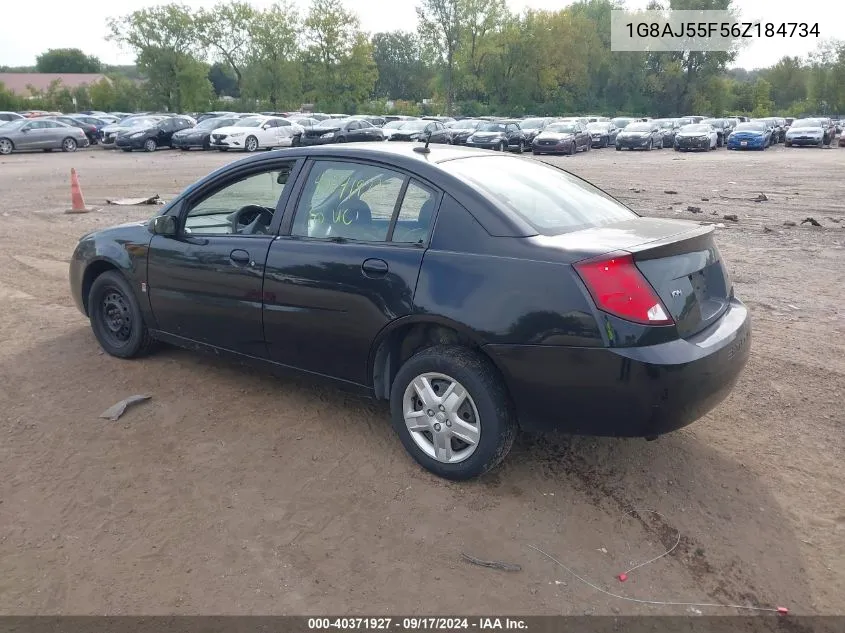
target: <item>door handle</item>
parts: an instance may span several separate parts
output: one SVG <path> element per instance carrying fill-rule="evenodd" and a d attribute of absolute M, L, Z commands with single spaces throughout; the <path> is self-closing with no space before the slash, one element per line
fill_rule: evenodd
<path fill-rule="evenodd" d="M 386 275 L 389 269 L 387 262 L 383 260 L 374 258 L 370 258 L 363 262 L 361 268 L 365 276 L 374 277 L 378 277 Z"/>
<path fill-rule="evenodd" d="M 254 265 L 254 262 L 252 262 L 249 254 L 247 251 L 240 249 L 235 249 L 230 254 L 230 260 L 239 265 Z"/>

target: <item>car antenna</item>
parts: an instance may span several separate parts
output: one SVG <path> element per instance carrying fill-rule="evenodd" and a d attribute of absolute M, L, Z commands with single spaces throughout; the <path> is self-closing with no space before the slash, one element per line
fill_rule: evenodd
<path fill-rule="evenodd" d="M 412 151 L 423 154 L 429 154 L 431 150 L 430 151 L 429 146 L 431 135 L 431 131 L 426 135 L 424 147 L 414 147 Z"/>

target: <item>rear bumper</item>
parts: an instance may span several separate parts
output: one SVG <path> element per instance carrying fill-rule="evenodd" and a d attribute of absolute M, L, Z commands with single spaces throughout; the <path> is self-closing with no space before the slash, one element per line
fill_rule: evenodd
<path fill-rule="evenodd" d="M 523 429 L 537 431 L 553 430 L 584 435 L 642 437 L 664 434 L 690 424 L 710 411 L 730 393 L 749 357 L 751 328 L 747 308 L 734 299 L 720 320 L 691 338 L 652 346 L 631 348 L 585 348 L 520 345 L 489 345 L 484 347 L 503 371 Z"/>

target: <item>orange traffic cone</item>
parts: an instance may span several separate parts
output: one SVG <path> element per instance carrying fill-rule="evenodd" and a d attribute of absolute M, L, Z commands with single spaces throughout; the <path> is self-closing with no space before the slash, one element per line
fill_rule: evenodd
<path fill-rule="evenodd" d="M 83 196 L 75 168 L 71 168 L 71 196 L 72 208 L 65 212 L 70 213 L 86 213 L 90 211 L 85 205 Z"/>

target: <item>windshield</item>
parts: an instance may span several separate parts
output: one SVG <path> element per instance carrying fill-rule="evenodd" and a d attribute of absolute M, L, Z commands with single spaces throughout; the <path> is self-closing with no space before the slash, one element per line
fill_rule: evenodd
<path fill-rule="evenodd" d="M 692 125 L 687 125 L 682 128 L 681 131 L 687 133 L 711 133 L 711 126 L 702 124 L 690 124 Z"/>
<path fill-rule="evenodd" d="M 649 132 L 652 128 L 651 124 L 645 123 L 639 122 L 641 123 L 631 123 L 625 127 L 625 131 L 638 132 Z"/>
<path fill-rule="evenodd" d="M 421 131 L 432 122 L 418 119 L 418 121 L 411 121 L 405 122 L 401 129 L 404 131 Z"/>
<path fill-rule="evenodd" d="M 530 129 L 536 129 L 541 127 L 546 119 L 540 118 L 528 118 L 521 121 L 521 127 L 523 130 Z"/>
<path fill-rule="evenodd" d="M 261 117 L 249 117 L 242 119 L 238 120 L 234 125 L 234 127 L 259 127 L 267 120 Z"/>
<path fill-rule="evenodd" d="M 337 118 L 333 119 L 329 119 L 325 119 L 313 127 L 315 128 L 328 129 L 339 129 L 343 124 L 341 120 Z"/>
<path fill-rule="evenodd" d="M 808 127 L 822 127 L 822 122 L 818 119 L 800 119 L 793 121 L 791 127 L 795 128 Z"/>
<path fill-rule="evenodd" d="M 487 132 L 505 132 L 505 125 L 500 123 L 493 123 L 487 122 L 477 127 L 478 131 Z"/>
<path fill-rule="evenodd" d="M 122 127 L 151 127 L 157 124 L 161 119 L 161 117 L 130 117 L 123 120 L 118 124 Z"/>
<path fill-rule="evenodd" d="M 712 119 L 710 120 L 704 120 L 700 123 L 710 125 L 714 127 L 724 127 L 724 123 L 722 120 L 718 119 Z"/>
<path fill-rule="evenodd" d="M 610 124 L 603 122 L 594 122 L 587 125 L 587 129 L 591 131 L 606 131 L 610 129 Z"/>
<path fill-rule="evenodd" d="M 468 119 L 464 120 L 454 121 L 446 123 L 446 127 L 457 130 L 474 130 L 485 121 L 479 120 Z"/>
<path fill-rule="evenodd" d="M 197 124 L 193 129 L 200 130 L 208 130 L 215 129 L 220 127 L 232 125 L 236 120 L 231 118 L 221 117 L 210 117 L 212 118 L 207 118 Z"/>
<path fill-rule="evenodd" d="M 735 131 L 766 131 L 766 125 L 762 123 L 743 122 L 738 124 L 735 128 Z"/>
<path fill-rule="evenodd" d="M 659 128 L 664 129 L 669 129 L 673 128 L 675 124 L 674 120 L 659 120 L 655 123 L 657 123 Z"/>
<path fill-rule="evenodd" d="M 523 160 L 505 156 L 465 158 L 443 162 L 439 165 L 445 171 L 459 178 L 469 181 L 479 190 L 511 212 L 521 217 L 540 233 L 551 235 L 631 219 L 638 216 L 618 202 L 592 185 L 564 171 L 539 162 Z"/>
<path fill-rule="evenodd" d="M 576 125 L 572 123 L 557 123 L 549 125 L 545 128 L 544 132 L 565 133 L 575 133 L 577 129 Z"/>
<path fill-rule="evenodd" d="M 611 121 L 616 127 L 620 128 L 624 128 L 631 123 L 633 119 L 629 118 L 615 118 Z"/>
<path fill-rule="evenodd" d="M 407 122 L 403 121 L 391 121 L 386 123 L 383 127 L 383 129 L 398 129 Z"/>

